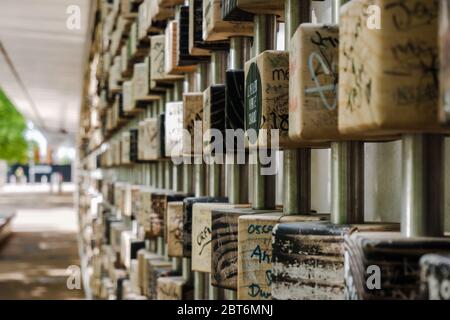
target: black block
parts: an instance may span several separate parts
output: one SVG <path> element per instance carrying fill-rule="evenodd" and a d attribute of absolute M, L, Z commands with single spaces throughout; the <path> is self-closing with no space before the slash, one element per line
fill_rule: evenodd
<path fill-rule="evenodd" d="M 183 256 L 190 258 L 192 250 L 192 215 L 193 205 L 196 203 L 228 203 L 228 197 L 190 197 L 183 200 L 184 212 L 183 217 Z"/>
<path fill-rule="evenodd" d="M 222 19 L 226 21 L 253 21 L 253 19 L 254 15 L 237 7 L 237 0 L 221 0 L 221 9 Z"/>
<path fill-rule="evenodd" d="M 202 0 L 194 0 L 193 3 L 194 9 L 193 7 L 194 13 L 194 47 L 199 48 L 213 50 L 229 50 L 229 41 L 221 41 L 207 42 L 203 41 L 203 15 Z"/>
<path fill-rule="evenodd" d="M 189 53 L 189 6 L 183 6 L 180 8 L 179 31 L 179 50 L 178 54 L 179 54 L 178 66 L 187 66 L 199 63 L 201 61 L 205 61 L 209 60 L 209 56 L 191 56 Z"/>
<path fill-rule="evenodd" d="M 225 128 L 235 130 L 240 129 L 244 130 L 245 101 L 245 72 L 242 70 L 227 70 L 226 73 L 226 93 L 225 116 Z"/>

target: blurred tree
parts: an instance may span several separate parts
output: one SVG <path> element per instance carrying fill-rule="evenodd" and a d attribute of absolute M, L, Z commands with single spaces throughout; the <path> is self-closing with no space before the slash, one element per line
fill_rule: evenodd
<path fill-rule="evenodd" d="M 0 88 L 0 159 L 3 159 L 11 163 L 19 162 L 24 164 L 28 158 L 28 146 L 25 137 L 25 132 L 27 128 L 26 122 L 23 116 L 19 113 L 11 102 Z"/>

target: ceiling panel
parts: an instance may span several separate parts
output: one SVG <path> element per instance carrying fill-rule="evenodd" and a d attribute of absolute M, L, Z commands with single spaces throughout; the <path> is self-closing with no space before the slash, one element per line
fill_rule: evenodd
<path fill-rule="evenodd" d="M 73 142 L 78 128 L 82 89 L 83 73 L 87 47 L 90 11 L 93 3 L 89 0 L 0 0 L 0 40 L 29 95 L 29 99 L 24 89 L 19 84 L 4 56 L 0 52 L 0 86 L 23 114 L 45 132 L 46 136 L 55 144 L 68 141 Z M 67 28 L 66 23 L 69 16 L 66 9 L 72 5 L 80 6 L 81 14 L 81 30 L 71 30 Z M 35 111 L 32 104 L 36 106 Z"/>

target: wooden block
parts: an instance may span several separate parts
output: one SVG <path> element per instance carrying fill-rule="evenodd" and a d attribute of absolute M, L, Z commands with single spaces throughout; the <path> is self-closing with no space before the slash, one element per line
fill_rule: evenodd
<path fill-rule="evenodd" d="M 147 135 L 145 121 L 141 121 L 139 122 L 138 131 L 138 160 L 141 161 L 145 159 L 145 146 L 144 142 L 147 138 Z"/>
<path fill-rule="evenodd" d="M 122 133 L 121 148 L 121 163 L 124 164 L 130 164 L 130 132 L 127 131 Z"/>
<path fill-rule="evenodd" d="M 233 208 L 240 208 L 249 207 L 249 205 L 235 205 L 227 203 L 197 203 L 193 205 L 192 220 L 192 270 L 195 271 L 210 273 L 212 272 L 211 257 L 212 255 L 211 250 L 212 218 L 211 214 L 213 210 Z"/>
<path fill-rule="evenodd" d="M 152 194 L 152 208 L 150 216 L 151 231 L 150 235 L 153 237 L 158 237 L 163 236 L 167 241 L 167 235 L 165 231 L 167 224 L 167 209 L 168 203 L 182 201 L 186 197 L 184 194 L 170 193 L 164 192 L 160 193 L 156 192 Z"/>
<path fill-rule="evenodd" d="M 371 21 L 367 21 L 370 16 L 366 14 L 368 6 L 374 3 L 369 0 L 349 2 L 341 8 L 340 31 L 339 86 L 339 129 L 342 133 L 373 135 L 382 135 L 406 132 L 431 132 L 442 131 L 438 121 L 438 96 L 439 86 L 437 77 L 438 63 L 438 20 L 438 8 L 437 1 L 428 1 L 424 0 L 408 3 L 401 6 L 391 0 L 381 0 L 377 2 L 381 9 L 381 29 L 369 28 Z M 419 5 L 427 15 L 411 17 L 408 12 Z"/>
<path fill-rule="evenodd" d="M 147 297 L 151 296 L 150 295 L 151 282 L 150 284 L 151 277 L 151 274 L 149 269 L 150 263 L 150 261 L 160 261 L 162 260 L 161 256 L 158 255 L 154 253 L 149 253 L 151 254 L 146 254 L 143 259 L 144 259 L 142 267 L 142 294 Z"/>
<path fill-rule="evenodd" d="M 138 14 L 138 36 L 139 40 L 149 39 L 147 37 L 148 28 L 149 29 L 151 25 L 151 18 L 149 14 L 150 2 L 150 0 L 145 0 L 139 5 Z"/>
<path fill-rule="evenodd" d="M 137 268 L 138 276 L 138 280 L 139 286 L 141 291 L 139 292 L 144 295 L 145 295 L 144 291 L 145 281 L 144 283 L 145 278 L 146 266 L 147 260 L 153 258 L 154 260 L 157 256 L 159 258 L 156 254 L 149 251 L 145 249 L 140 249 L 137 255 L 138 264 Z"/>
<path fill-rule="evenodd" d="M 450 40 L 449 36 L 450 32 L 450 25 L 449 21 L 450 13 L 450 4 L 446 1 L 441 1 L 441 7 L 439 35 L 440 59 L 440 94 L 439 113 L 441 122 L 447 125 L 450 125 Z"/>
<path fill-rule="evenodd" d="M 421 273 L 421 298 L 429 300 L 450 300 L 450 294 L 448 285 L 450 281 L 450 255 L 443 255 L 429 254 L 424 256 L 420 259 Z"/>
<path fill-rule="evenodd" d="M 294 141 L 337 139 L 341 137 L 338 131 L 337 118 L 338 65 L 339 51 L 339 30 L 338 26 L 305 23 L 301 25 L 292 37 L 290 50 L 289 107 L 289 137 Z"/>
<path fill-rule="evenodd" d="M 138 63 L 134 64 L 133 79 L 132 78 L 133 84 L 133 94 L 136 106 L 136 107 L 145 106 L 150 102 L 159 100 L 160 96 L 149 90 L 150 87 L 149 82 L 150 75 L 149 64 L 149 60 L 147 57 L 142 63 Z"/>
<path fill-rule="evenodd" d="M 170 102 L 166 104 L 166 118 L 167 120 L 165 126 L 165 157 L 171 157 L 175 156 L 177 157 L 182 156 L 183 142 L 183 102 Z"/>
<path fill-rule="evenodd" d="M 190 135 L 184 135 L 183 139 L 182 154 L 187 155 L 202 154 L 202 148 L 201 143 L 196 142 L 196 137 L 203 137 L 202 123 L 203 115 L 203 93 L 183 93 L 183 124 L 182 128 L 187 131 Z M 200 122 L 198 126 L 194 126 L 196 121 Z M 196 148 L 196 144 L 198 145 Z"/>
<path fill-rule="evenodd" d="M 183 257 L 191 258 L 192 252 L 192 228 L 193 206 L 196 203 L 221 203 L 228 202 L 228 198 L 224 197 L 188 197 L 183 200 Z"/>
<path fill-rule="evenodd" d="M 323 214 L 299 216 L 295 215 L 291 216 L 285 216 L 280 212 L 252 215 L 243 215 L 239 216 L 238 226 L 235 225 L 237 237 L 237 256 L 239 257 L 237 267 L 237 291 L 239 300 L 260 300 L 271 299 L 272 263 L 272 231 L 276 224 L 280 223 L 301 222 L 327 220 L 329 216 Z"/>
<path fill-rule="evenodd" d="M 149 4 L 149 15 L 153 23 L 155 21 L 160 21 L 168 19 L 174 16 L 174 11 L 172 7 L 171 6 L 167 6 L 159 5 L 158 2 L 159 1 L 151 0 Z"/>
<path fill-rule="evenodd" d="M 166 51 L 165 56 L 165 68 L 164 70 L 166 74 L 170 74 L 175 75 L 184 73 L 193 72 L 197 69 L 194 65 L 182 66 L 178 66 L 177 63 L 179 35 L 178 33 L 179 29 L 178 27 L 179 23 L 176 19 L 171 21 L 169 21 L 165 31 L 165 47 Z"/>
<path fill-rule="evenodd" d="M 178 52 L 176 56 L 176 62 L 175 62 L 177 66 L 190 66 L 196 64 L 201 61 L 206 61 L 210 58 L 208 52 L 203 55 L 191 55 L 189 51 L 189 6 L 181 6 L 179 14 L 179 33 L 178 42 L 179 40 L 178 48 Z"/>
<path fill-rule="evenodd" d="M 164 156 L 162 147 L 164 143 L 163 137 L 160 130 L 161 126 L 160 119 L 158 118 L 147 118 L 144 122 L 145 129 L 146 131 L 143 143 L 145 146 L 144 156 L 143 160 L 156 160 L 160 159 Z"/>
<path fill-rule="evenodd" d="M 159 35 L 150 37 L 150 80 L 151 80 L 150 87 L 151 90 L 157 90 L 163 88 L 168 86 L 161 85 L 175 81 L 184 79 L 184 77 L 180 75 L 167 75 L 165 72 L 166 48 L 165 35 Z"/>
<path fill-rule="evenodd" d="M 183 201 L 173 202 L 168 203 L 167 212 L 167 232 L 168 254 L 171 257 L 182 257 L 183 255 Z"/>
<path fill-rule="evenodd" d="M 129 217 L 131 217 L 132 213 L 132 201 L 131 197 L 132 193 L 131 194 L 132 185 L 128 183 L 124 183 L 122 189 L 122 201 L 123 203 L 121 208 L 121 212 L 124 216 Z"/>
<path fill-rule="evenodd" d="M 123 106 L 124 112 L 128 113 L 132 113 L 136 111 L 134 102 L 133 81 L 131 80 L 129 81 L 125 81 L 123 84 Z"/>
<path fill-rule="evenodd" d="M 213 134 L 210 130 L 217 130 L 221 132 L 223 138 L 225 135 L 225 85 L 212 85 L 206 89 L 203 94 L 203 108 L 203 140 L 204 152 L 210 154 L 212 150 L 209 147 L 212 142 L 221 143 L 213 138 Z M 224 149 L 220 150 L 214 150 L 215 153 L 225 153 Z M 222 140 L 222 146 L 225 147 L 225 140 Z"/>
<path fill-rule="evenodd" d="M 212 284 L 219 287 L 233 290 L 237 290 L 238 256 L 238 220 L 239 216 L 253 214 L 257 214 L 269 212 L 274 212 L 274 210 L 256 210 L 248 208 L 241 209 L 225 209 L 212 211 L 212 231 L 211 242 L 212 254 L 211 258 L 212 268 Z"/>
<path fill-rule="evenodd" d="M 173 7 L 175 6 L 184 4 L 184 0 L 158 0 L 159 6 L 162 7 L 169 7 L 167 8 Z"/>
<path fill-rule="evenodd" d="M 238 7 L 238 0 L 221 0 L 221 15 L 223 20 L 226 21 L 247 21 L 251 22 L 254 18 L 253 14 L 243 10 Z"/>
<path fill-rule="evenodd" d="M 272 298 L 278 300 L 341 300 L 345 298 L 344 261 L 344 238 L 353 233 L 361 231 L 391 231 L 400 229 L 398 224 L 375 224 L 353 225 L 336 225 L 326 222 L 299 223 L 279 224 L 274 228 L 272 246 L 273 253 L 272 264 Z"/>
<path fill-rule="evenodd" d="M 229 3 L 228 7 L 234 8 L 236 7 L 242 10 L 255 14 L 272 14 L 280 16 L 284 16 L 284 0 L 228 0 L 227 2 Z"/>
<path fill-rule="evenodd" d="M 233 36 L 244 36 L 253 37 L 253 23 L 245 21 L 223 21 L 221 13 L 221 0 L 203 0 L 203 41 L 217 41 L 226 40 Z"/>
<path fill-rule="evenodd" d="M 131 188 L 131 215 L 136 218 L 137 218 L 138 214 L 140 210 L 141 203 L 140 202 L 140 198 L 141 186 L 139 185 L 131 185 L 130 190 Z"/>
<path fill-rule="evenodd" d="M 171 277 L 159 278 L 157 281 L 157 300 L 192 300 L 194 296 L 193 286 L 187 283 L 182 277 L 178 276 L 179 277 Z"/>
<path fill-rule="evenodd" d="M 148 271 L 147 269 L 148 275 L 148 286 L 149 284 L 148 295 L 149 299 L 156 300 L 157 298 L 157 281 L 159 278 L 171 276 L 176 275 L 172 270 L 172 264 L 170 261 L 158 260 L 149 260 L 148 263 Z"/>
<path fill-rule="evenodd" d="M 284 51 L 270 51 L 266 51 L 246 62 L 245 67 L 245 73 L 246 81 L 245 88 L 246 96 L 245 105 L 246 113 L 245 122 L 246 130 L 251 129 L 255 130 L 258 135 L 257 142 L 250 138 L 249 146 L 254 147 L 258 145 L 262 147 L 270 146 L 270 129 L 279 129 L 280 146 L 288 140 L 289 120 L 288 108 L 289 92 L 289 53 Z M 267 133 L 261 134 L 259 129 L 265 129 Z"/>
<path fill-rule="evenodd" d="M 140 193 L 141 197 L 141 209 L 140 214 L 142 222 L 143 222 L 142 227 L 143 227 L 147 237 L 149 237 L 151 229 L 150 220 L 150 216 L 152 208 L 152 193 L 155 191 L 149 188 L 143 188 Z"/>
<path fill-rule="evenodd" d="M 203 0 L 189 0 L 189 53 L 194 56 L 210 56 L 210 50 L 217 50 L 224 51 L 229 49 L 229 41 L 217 41 L 209 42 L 203 40 Z"/>
<path fill-rule="evenodd" d="M 407 238 L 398 233 L 356 233 L 346 238 L 345 247 L 345 279 L 347 299 L 369 300 L 421 300 L 423 297 L 421 293 L 421 274 L 420 261 L 421 257 L 427 254 L 448 254 L 450 250 L 450 238 Z M 368 277 L 374 272 L 367 272 L 368 267 L 374 265 L 380 267 L 380 290 L 370 290 L 367 284 Z"/>
<path fill-rule="evenodd" d="M 244 103 L 245 95 L 245 72 L 242 70 L 226 70 L 226 92 L 225 101 L 226 99 L 225 108 L 225 129 L 231 129 L 235 130 L 240 129 L 244 130 L 244 123 L 245 107 Z"/>

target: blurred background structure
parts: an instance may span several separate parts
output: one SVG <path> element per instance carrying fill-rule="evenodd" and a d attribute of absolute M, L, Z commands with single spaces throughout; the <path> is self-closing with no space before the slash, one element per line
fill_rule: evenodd
<path fill-rule="evenodd" d="M 51 299 L 84 298 L 83 290 L 71 290 L 67 289 L 68 267 L 80 265 L 77 242 L 78 224 L 74 207 L 73 169 L 76 156 L 75 150 L 79 119 L 84 71 L 90 44 L 88 34 L 94 0 L 0 0 L 0 299 Z M 77 23 L 69 24 L 71 18 L 75 18 Z"/>

